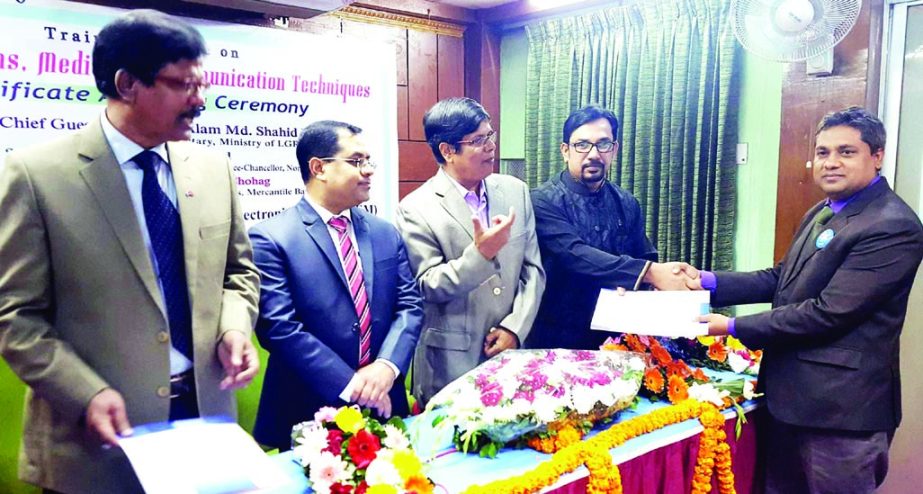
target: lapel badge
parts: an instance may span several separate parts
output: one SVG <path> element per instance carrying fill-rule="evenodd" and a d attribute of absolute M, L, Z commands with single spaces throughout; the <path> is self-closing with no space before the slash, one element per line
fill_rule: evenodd
<path fill-rule="evenodd" d="M 188 189 L 185 193 L 185 197 L 190 198 L 194 197 L 194 195 L 193 191 L 189 190 Z"/>
<path fill-rule="evenodd" d="M 819 234 L 816 240 L 815 245 L 817 249 L 822 249 L 826 247 L 835 236 L 835 232 L 831 229 L 828 228 Z"/>

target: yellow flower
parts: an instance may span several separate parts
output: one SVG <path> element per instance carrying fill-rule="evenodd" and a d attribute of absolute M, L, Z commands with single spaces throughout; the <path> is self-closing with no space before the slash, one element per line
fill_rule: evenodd
<path fill-rule="evenodd" d="M 377 484 L 369 487 L 366 491 L 367 494 L 398 494 L 397 489 L 393 486 L 385 484 Z"/>
<path fill-rule="evenodd" d="M 406 481 L 408 479 L 415 476 L 422 476 L 422 464 L 419 459 L 411 449 L 395 451 L 392 462 L 395 468 L 399 473 L 402 479 Z"/>
<path fill-rule="evenodd" d="M 697 339 L 702 345 L 709 346 L 715 342 L 715 337 L 713 336 L 698 336 Z"/>
<path fill-rule="evenodd" d="M 736 338 L 732 336 L 726 336 L 726 345 L 732 350 L 746 350 L 746 347 Z"/>
<path fill-rule="evenodd" d="M 342 431 L 350 434 L 354 434 L 365 427 L 365 421 L 360 411 L 354 408 L 344 406 L 339 409 L 336 414 L 334 420 L 336 424 Z"/>

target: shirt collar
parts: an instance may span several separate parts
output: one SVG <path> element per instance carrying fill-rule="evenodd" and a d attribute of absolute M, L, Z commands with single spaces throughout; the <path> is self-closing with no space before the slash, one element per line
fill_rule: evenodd
<path fill-rule="evenodd" d="M 603 191 L 609 181 L 606 178 L 600 188 L 595 191 L 590 190 L 584 183 L 574 178 L 566 168 L 560 175 L 560 180 L 566 189 L 572 192 L 582 195 L 591 196 L 599 194 Z"/>
<path fill-rule="evenodd" d="M 443 166 L 440 166 L 439 173 L 442 173 L 456 188 L 459 192 L 462 198 L 465 198 L 470 191 L 453 178 L 451 175 L 446 172 Z M 486 202 L 487 198 L 486 193 L 486 185 L 484 180 L 482 179 L 479 185 L 479 201 Z"/>
<path fill-rule="evenodd" d="M 345 216 L 352 224 L 351 209 L 347 209 L 338 215 L 334 214 L 315 201 L 311 199 L 309 195 L 305 192 L 304 198 L 308 203 L 317 213 L 325 224 L 329 225 L 329 220 L 335 216 Z"/>
<path fill-rule="evenodd" d="M 834 214 L 838 213 L 850 203 L 854 199 L 858 196 L 864 191 L 871 187 L 881 180 L 881 175 L 877 175 L 870 183 L 870 184 L 861 190 L 857 192 L 851 196 L 845 199 L 839 200 L 829 200 L 828 198 L 827 204 L 829 204 L 834 213 Z"/>
<path fill-rule="evenodd" d="M 144 148 L 133 141 L 122 133 L 108 120 L 104 110 L 99 117 L 104 135 L 109 144 L 116 159 L 120 166 L 132 160 L 136 155 L 145 150 Z M 149 149 L 160 156 L 164 163 L 169 163 L 165 142 Z"/>

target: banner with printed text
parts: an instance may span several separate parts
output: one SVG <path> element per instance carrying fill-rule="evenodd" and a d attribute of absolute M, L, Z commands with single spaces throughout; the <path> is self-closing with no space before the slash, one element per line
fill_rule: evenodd
<path fill-rule="evenodd" d="M 363 137 L 377 166 L 369 203 L 363 206 L 391 220 L 397 204 L 398 165 L 396 119 L 396 65 L 392 46 L 289 31 L 186 18 L 204 35 L 209 54 L 204 61 L 205 77 L 211 84 L 205 110 L 195 123 L 192 141 L 227 152 L 233 165 L 247 224 L 252 225 L 293 205 L 301 198 L 304 188 L 294 150 L 300 130 L 313 121 L 330 119 L 348 122 L 363 129 Z M 17 0 L 0 2 L 0 159 L 17 147 L 35 145 L 75 131 L 101 115 L 105 104 L 93 80 L 91 55 L 96 32 L 125 10 L 57 0 Z"/>

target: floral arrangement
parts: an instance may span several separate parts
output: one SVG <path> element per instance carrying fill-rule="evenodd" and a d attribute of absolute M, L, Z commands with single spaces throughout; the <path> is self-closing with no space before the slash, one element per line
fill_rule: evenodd
<path fill-rule="evenodd" d="M 521 475 L 496 481 L 485 485 L 476 485 L 467 489 L 463 494 L 521 494 L 537 492 L 557 482 L 560 476 L 573 471 L 584 464 L 589 472 L 587 494 L 619 494 L 623 492 L 620 473 L 617 465 L 612 465 L 612 458 L 609 450 L 631 439 L 658 429 L 697 417 L 703 426 L 691 488 L 691 494 L 705 494 L 711 492 L 713 475 L 717 476 L 719 494 L 731 494 L 735 492 L 734 476 L 731 467 L 731 454 L 724 428 L 724 417 L 715 405 L 688 399 L 678 404 L 668 406 L 617 424 L 587 440 L 575 443 L 555 452 L 549 459 L 541 463 L 534 469 Z"/>
<path fill-rule="evenodd" d="M 700 336 L 694 339 L 681 338 L 661 341 L 672 354 L 682 357 L 691 364 L 695 366 L 755 376 L 758 375 L 762 354 L 761 350 L 750 350 L 739 340 L 732 336 Z"/>
<path fill-rule="evenodd" d="M 492 458 L 508 442 L 530 446 L 541 451 L 557 450 L 580 441 L 593 424 L 608 419 L 619 410 L 631 405 L 639 389 L 645 366 L 642 356 L 632 353 L 553 349 L 506 351 L 496 356 L 452 382 L 427 403 L 426 413 L 436 415 L 433 425 L 454 425 L 453 442 L 458 450 Z"/>
<path fill-rule="evenodd" d="M 369 409 L 360 411 L 357 407 L 344 407 L 337 409 L 330 407 L 321 408 L 315 415 L 314 420 L 294 426 L 292 434 L 293 454 L 303 467 L 314 492 L 320 494 L 432 494 L 434 485 L 423 473 L 423 465 L 411 447 L 404 422 L 398 417 L 393 417 L 384 425 L 370 417 Z"/>
<path fill-rule="evenodd" d="M 754 398 L 754 382 L 744 379 L 738 379 L 730 381 L 712 381 L 700 367 L 692 368 L 682 358 L 675 358 L 660 339 L 642 335 L 624 334 L 616 338 L 608 338 L 601 348 L 612 351 L 632 351 L 647 355 L 649 364 L 644 373 L 641 393 L 656 401 L 664 399 L 675 404 L 690 398 L 710 403 L 722 408 L 731 406 L 742 400 Z M 716 342 L 712 345 L 720 346 L 725 360 L 729 354 L 723 342 Z"/>

